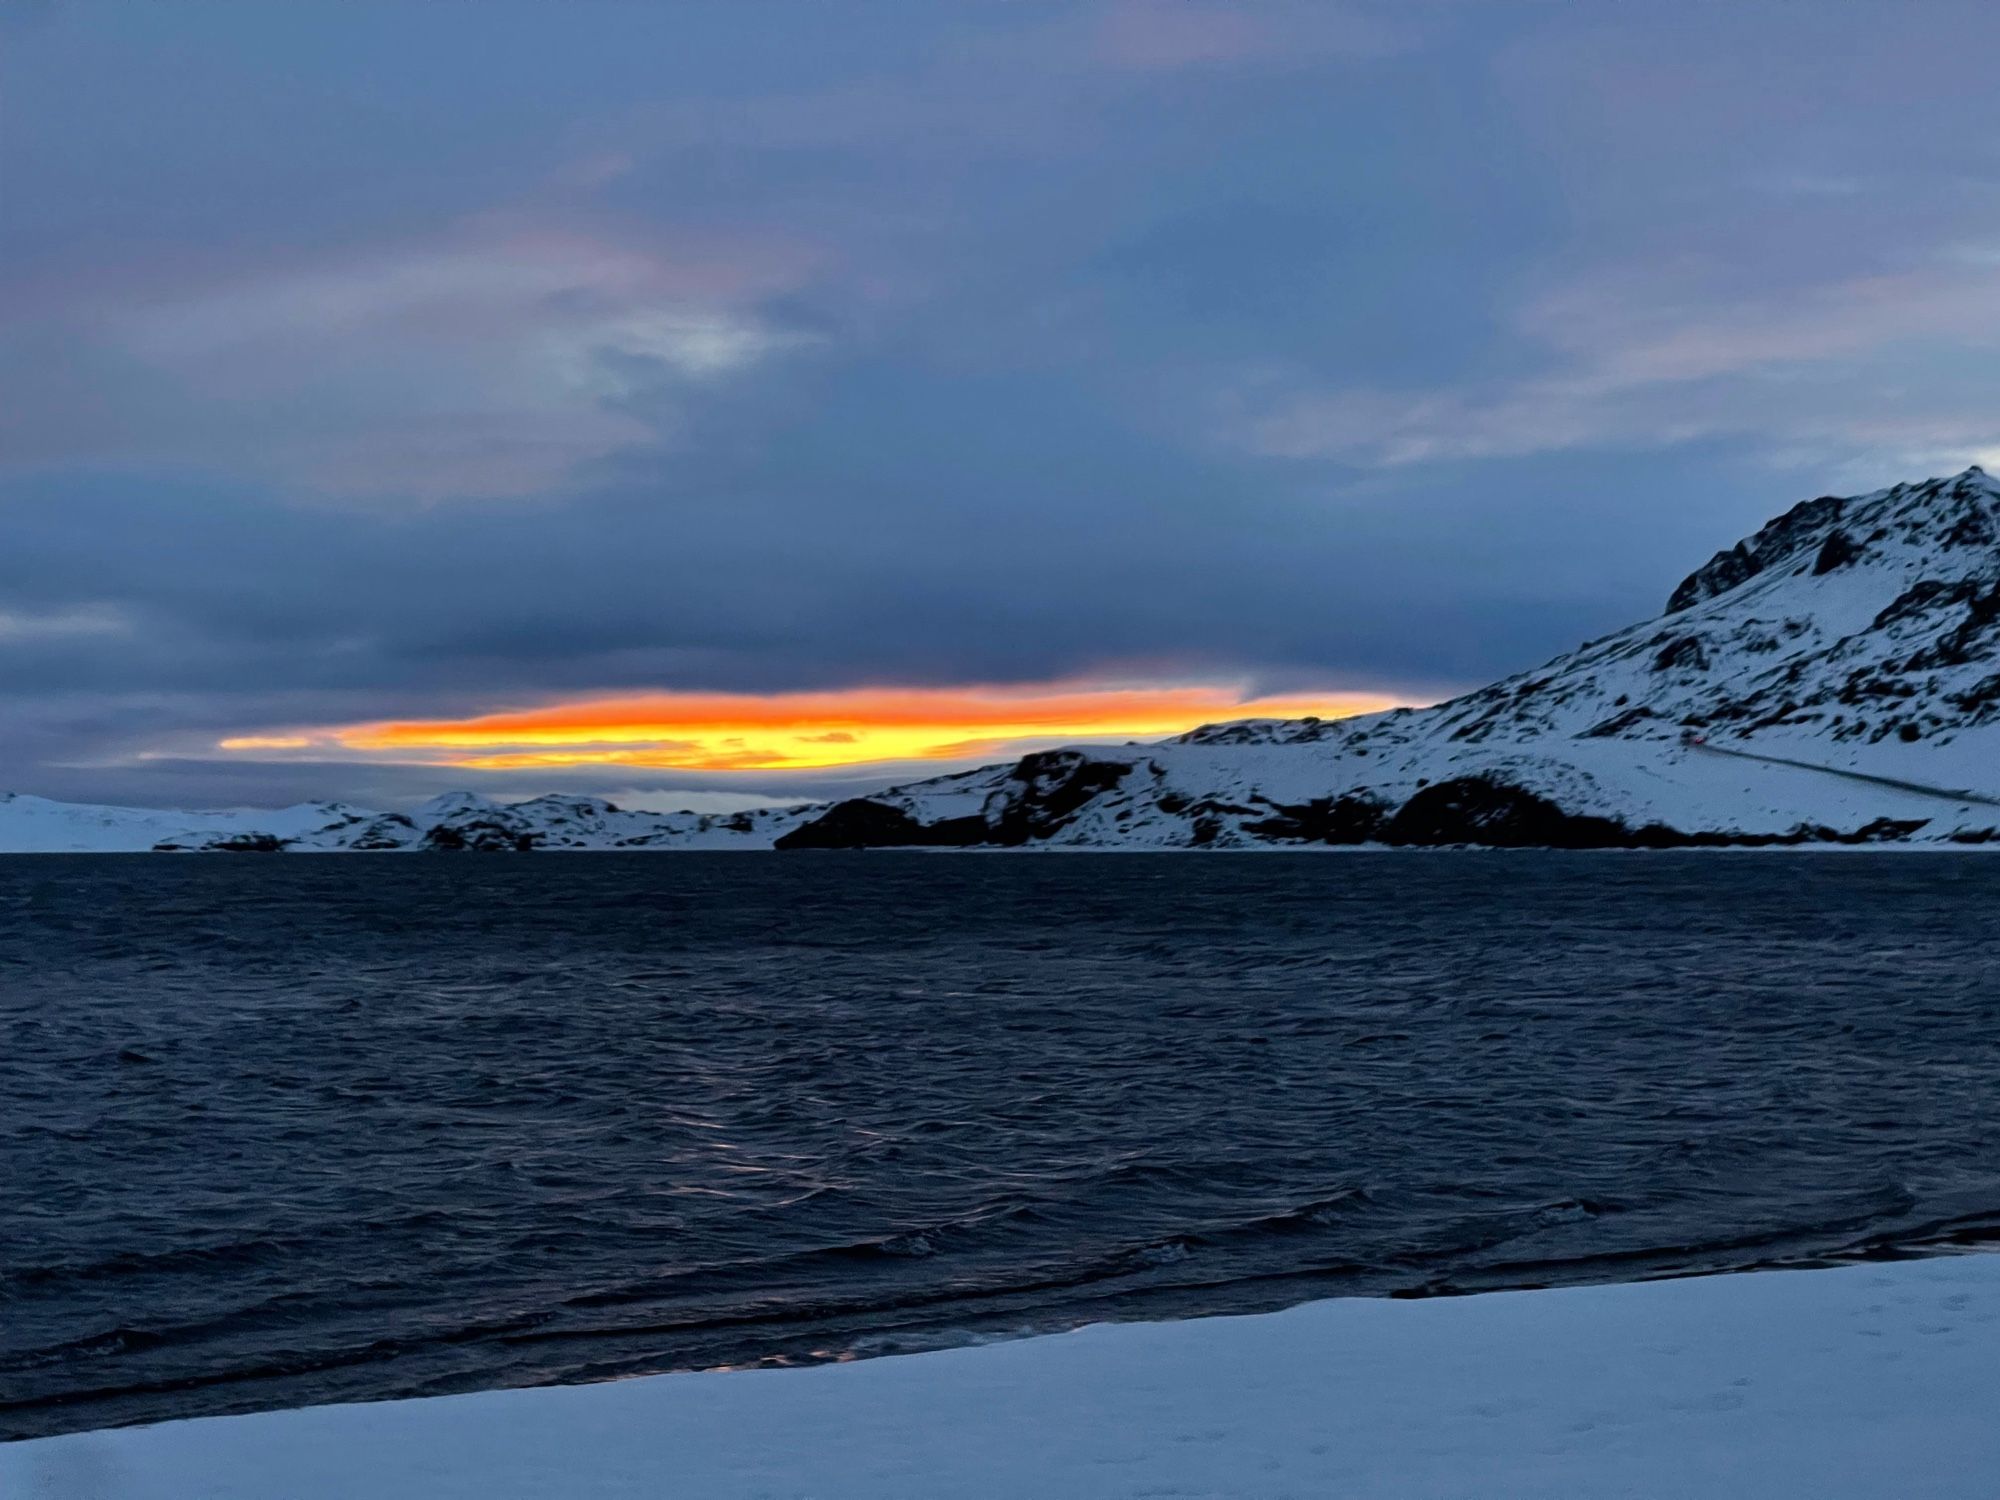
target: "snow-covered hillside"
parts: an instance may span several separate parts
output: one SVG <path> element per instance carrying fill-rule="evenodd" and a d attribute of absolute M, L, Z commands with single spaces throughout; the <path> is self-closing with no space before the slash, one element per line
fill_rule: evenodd
<path fill-rule="evenodd" d="M 829 805 L 718 815 L 625 812 L 598 798 L 550 797 L 504 806 L 465 792 L 438 798 L 406 816 L 317 803 L 272 812 L 176 813 L 63 805 L 28 797 L 0 798 L 0 850 L 432 850 L 939 847 L 1204 848 L 1470 844 L 1586 847 L 1889 842 L 2000 846 L 2000 485 L 1976 467 L 1954 477 L 1799 505 L 1696 570 L 1674 591 L 1663 614 L 1437 707 L 1340 720 L 1249 721 L 1207 726 L 1158 745 L 1053 751 Z"/>
<path fill-rule="evenodd" d="M 66 804 L 28 796 L 0 794 L 0 852 L 266 852 L 515 851 L 533 849 L 766 848 L 811 810 L 786 808 L 720 815 L 626 811 L 600 798 L 549 796 L 507 805 L 459 791 L 435 798 L 409 813 L 377 813 L 339 803 L 309 803 L 274 811 L 178 812 Z"/>
<path fill-rule="evenodd" d="M 1203 727 L 1161 746 L 1054 752 L 837 805 L 784 835 L 781 846 L 901 843 L 1166 847 L 1325 843 L 1647 845 L 1729 842 L 1991 841 L 2000 827 L 2000 484 L 1978 470 L 1854 498 L 1809 500 L 1706 563 L 1676 589 L 1663 614 L 1443 705 L 1336 721 L 1252 721 Z"/>

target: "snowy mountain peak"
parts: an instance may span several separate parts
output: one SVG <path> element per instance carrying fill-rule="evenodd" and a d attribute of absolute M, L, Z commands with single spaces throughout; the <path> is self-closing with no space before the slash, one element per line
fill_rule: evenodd
<path fill-rule="evenodd" d="M 1825 496 L 1799 503 L 1748 538 L 1720 552 L 1684 580 L 1669 598 L 1667 613 L 1676 613 L 1736 588 L 1752 578 L 1810 555 L 1813 569 L 1821 574 L 1861 558 L 1870 546 L 1885 543 L 1949 553 L 1957 549 L 1991 547 L 2000 531 L 2000 485 L 1976 464 L 1954 476 L 1896 486 L 1864 496 L 1848 498 Z"/>

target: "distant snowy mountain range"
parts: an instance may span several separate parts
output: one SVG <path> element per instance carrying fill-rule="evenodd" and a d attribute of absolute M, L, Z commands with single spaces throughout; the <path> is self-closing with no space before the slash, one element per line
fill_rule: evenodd
<path fill-rule="evenodd" d="M 1889 843 L 2000 846 L 2000 483 L 1977 469 L 1855 497 L 1806 500 L 1695 571 L 1673 592 L 1664 613 L 1473 693 L 1435 706 L 1340 720 L 1254 720 L 1207 726 L 1155 745 L 1057 750 L 836 803 L 721 815 L 630 813 L 598 798 L 550 796 L 504 806 L 467 792 L 444 795 L 404 816 L 321 802 L 276 811 L 172 812 L 62 804 L 26 796 L 0 796 L 0 851 L 282 851 L 947 847 L 1182 849 L 1384 844 L 1597 847 Z"/>

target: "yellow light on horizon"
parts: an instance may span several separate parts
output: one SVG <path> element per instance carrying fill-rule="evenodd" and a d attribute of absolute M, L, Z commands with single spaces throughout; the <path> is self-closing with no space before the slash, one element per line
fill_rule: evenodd
<path fill-rule="evenodd" d="M 220 743 L 232 751 L 325 746 L 372 755 L 407 755 L 428 763 L 491 772 L 600 766 L 663 770 L 805 770 L 901 761 L 954 760 L 1004 755 L 1010 747 L 1066 742 L 1164 738 L 1208 722 L 1247 718 L 1343 717 L 1391 708 L 1410 701 L 1367 692 L 1246 698 L 1240 684 L 1110 685 L 1063 683 L 1028 687 L 876 688 L 781 694 L 660 693 L 596 699 L 455 719 L 392 721 L 333 727 L 307 734 L 241 736 Z"/>
<path fill-rule="evenodd" d="M 219 748 L 232 751 L 244 751 L 307 748 L 315 742 L 304 736 L 252 735 L 224 739 L 219 742 Z"/>

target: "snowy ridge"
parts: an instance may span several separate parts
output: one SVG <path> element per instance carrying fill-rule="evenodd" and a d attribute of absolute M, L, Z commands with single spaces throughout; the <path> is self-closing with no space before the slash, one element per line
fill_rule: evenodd
<path fill-rule="evenodd" d="M 442 795 L 405 816 L 319 802 L 271 812 L 180 813 L 64 805 L 26 796 L 0 797 L 0 851 L 702 849 L 910 847 L 1237 848 L 1367 844 L 1605 847 L 1825 843 L 2000 844 L 2000 484 L 1975 467 L 1953 477 L 1804 502 L 1688 575 L 1659 615 L 1445 704 L 1342 720 L 1253 720 L 1206 726 L 1157 745 L 1051 751 L 832 804 L 723 815 L 629 812 L 599 798 L 550 796 L 504 806 L 465 792 Z"/>
<path fill-rule="evenodd" d="M 779 809 L 721 815 L 628 811 L 600 798 L 549 796 L 504 806 L 470 792 L 438 796 L 407 814 L 373 812 L 339 803 L 304 803 L 277 811 L 178 812 L 65 804 L 28 796 L 0 794 L 0 853 L 523 851 L 533 849 L 765 848 L 805 814 L 805 809 Z"/>

